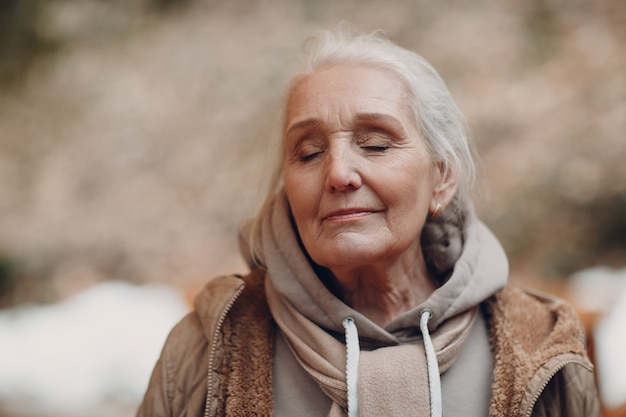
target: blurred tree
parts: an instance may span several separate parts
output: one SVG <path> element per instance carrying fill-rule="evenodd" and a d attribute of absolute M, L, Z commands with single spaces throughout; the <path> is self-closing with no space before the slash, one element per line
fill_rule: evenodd
<path fill-rule="evenodd" d="M 16 282 L 13 262 L 9 258 L 4 255 L 0 253 L 0 309 L 10 303 L 14 291 L 16 286 Z"/>
<path fill-rule="evenodd" d="M 90 10 L 109 10 L 111 15 L 118 14 L 123 14 L 127 24 L 132 21 L 141 21 L 147 12 L 165 13 L 180 9 L 192 2 L 192 0 L 87 0 L 0 0 L 0 86 L 6 88 L 10 86 L 19 86 L 24 77 L 32 66 L 60 49 L 64 42 L 73 41 L 67 37 L 61 36 L 49 27 L 50 13 L 56 6 L 69 6 L 75 8 L 81 8 L 82 12 L 83 27 L 96 32 L 102 32 L 102 28 L 98 29 L 102 15 L 98 13 L 89 13 Z M 90 9 L 89 5 L 99 6 Z"/>
<path fill-rule="evenodd" d="M 1 0 L 0 5 L 0 83 L 4 85 L 11 85 L 21 80 L 23 75 L 41 55 L 55 50 L 56 46 L 53 41 L 47 38 L 41 29 L 41 22 L 46 0 Z"/>
<path fill-rule="evenodd" d="M 169 11 L 175 9 L 181 8 L 187 5 L 193 1 L 191 0 L 149 0 L 149 4 L 150 4 L 152 8 L 158 11 Z"/>
<path fill-rule="evenodd" d="M 622 194 L 613 195 L 594 201 L 594 205 L 588 207 L 589 223 L 594 224 L 594 219 L 599 228 L 593 236 L 592 242 L 596 244 L 591 248 L 590 252 L 598 257 L 611 256 L 619 257 L 623 260 L 626 255 L 626 195 Z"/>
<path fill-rule="evenodd" d="M 524 14 L 525 25 L 527 33 L 527 57 L 532 64 L 539 64 L 548 60 L 555 52 L 557 48 L 555 44 L 558 34 L 558 10 L 553 9 L 555 6 L 549 0 L 530 0 L 525 5 L 526 10 Z"/>

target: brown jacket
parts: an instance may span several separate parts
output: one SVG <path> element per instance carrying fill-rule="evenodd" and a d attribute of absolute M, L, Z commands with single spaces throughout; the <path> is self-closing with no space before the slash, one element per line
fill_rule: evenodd
<path fill-rule="evenodd" d="M 145 398 L 138 412 L 137 417 L 272 416 L 271 367 L 275 327 L 265 300 L 262 271 L 256 271 L 245 277 L 228 276 L 212 280 L 196 298 L 196 311 L 188 315 L 172 330 L 154 370 Z M 508 286 L 482 305 L 489 327 L 494 359 L 494 374 L 489 416 L 601 416 L 595 386 L 592 366 L 585 352 L 582 331 L 573 307 L 557 299 Z"/>

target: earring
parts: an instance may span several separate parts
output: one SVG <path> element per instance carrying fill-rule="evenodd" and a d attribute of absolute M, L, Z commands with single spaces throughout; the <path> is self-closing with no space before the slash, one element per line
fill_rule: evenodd
<path fill-rule="evenodd" d="M 442 209 L 442 207 L 440 203 L 436 203 L 436 205 L 434 209 L 430 214 L 430 218 L 433 219 L 437 218 L 441 213 Z"/>

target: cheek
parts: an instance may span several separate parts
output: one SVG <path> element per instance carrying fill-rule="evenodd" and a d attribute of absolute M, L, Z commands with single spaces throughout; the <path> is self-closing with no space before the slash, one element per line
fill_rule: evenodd
<path fill-rule="evenodd" d="M 432 175 L 428 170 L 414 168 L 396 171 L 403 172 L 407 175 L 397 176 L 393 179 L 395 187 L 382 188 L 387 195 L 387 201 L 390 201 L 392 206 L 396 208 L 394 216 L 398 222 L 409 224 L 421 223 L 427 216 L 434 190 Z"/>
<path fill-rule="evenodd" d="M 285 171 L 284 184 L 285 190 L 293 216 L 300 227 L 301 222 L 309 215 L 313 207 L 314 194 L 311 185 L 312 181 L 307 181 L 305 177 L 289 171 Z"/>

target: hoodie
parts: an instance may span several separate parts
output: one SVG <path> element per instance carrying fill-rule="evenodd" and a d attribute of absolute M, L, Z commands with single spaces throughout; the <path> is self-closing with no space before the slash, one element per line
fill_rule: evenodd
<path fill-rule="evenodd" d="M 423 303 L 399 316 L 383 328 L 342 302 L 322 282 L 302 249 L 290 220 L 286 198 L 279 196 L 262 226 L 264 259 L 268 273 L 267 292 L 270 308 L 278 323 L 277 347 L 274 357 L 274 382 L 275 416 L 291 415 L 294 403 L 302 415 L 342 415 L 330 412 L 333 402 L 338 402 L 349 416 L 351 409 L 359 408 L 363 416 L 368 409 L 374 415 L 384 413 L 403 413 L 405 409 L 420 408 L 420 396 L 425 396 L 421 406 L 430 407 L 430 415 L 441 415 L 441 409 L 455 409 L 464 404 L 464 416 L 485 415 L 488 405 L 492 360 L 485 321 L 481 314 L 477 314 L 477 306 L 506 285 L 509 265 L 503 250 L 495 237 L 477 218 L 470 214 L 462 252 L 447 280 Z M 346 344 L 344 348 L 337 346 L 337 354 L 355 362 L 361 360 L 352 375 L 339 375 L 318 357 L 336 354 L 325 348 L 333 343 L 330 339 L 320 342 L 325 335 L 316 332 L 317 327 Z M 335 395 L 324 381 L 328 378 L 338 379 L 333 384 L 347 383 L 344 391 L 343 385 Z M 435 344 L 447 338 L 438 353 L 430 349 L 433 360 L 428 359 L 429 339 Z M 454 332 L 458 326 L 443 325 L 469 315 L 462 331 Z M 349 328 L 356 334 L 355 347 L 350 347 Z M 368 351 L 375 363 L 367 367 L 367 357 L 360 350 Z M 300 331 L 308 322 L 313 324 L 311 334 Z M 292 314 L 298 317 L 291 325 L 283 317 Z M 425 361 L 425 367 L 412 363 L 417 360 Z M 350 318 L 351 327 L 345 328 L 345 318 Z M 348 405 L 351 391 L 355 391 L 352 404 Z M 430 314 L 422 324 L 424 311 Z M 321 389 L 330 399 L 319 395 Z M 348 396 L 347 400 L 341 402 L 341 396 Z M 394 370 L 392 362 L 399 362 Z M 346 368 L 340 362 L 337 368 Z"/>

